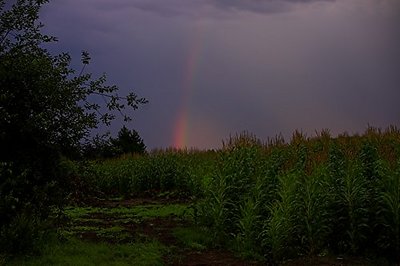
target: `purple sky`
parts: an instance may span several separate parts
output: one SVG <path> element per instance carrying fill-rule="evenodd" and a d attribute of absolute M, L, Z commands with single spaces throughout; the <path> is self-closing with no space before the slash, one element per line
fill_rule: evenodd
<path fill-rule="evenodd" d="M 166 147 L 180 143 L 189 147 L 218 148 L 222 140 L 232 134 L 246 130 L 255 134 L 262 139 L 281 133 L 288 138 L 296 128 L 312 136 L 317 129 L 329 128 L 333 134 L 347 131 L 351 133 L 363 131 L 368 124 L 384 128 L 391 124 L 400 126 L 400 0 L 168 0 L 63 0 L 50 2 L 42 9 L 42 21 L 46 24 L 45 31 L 59 38 L 59 43 L 51 50 L 70 52 L 78 64 L 81 50 L 90 51 L 93 61 L 87 70 L 97 75 L 106 72 L 110 83 L 118 85 L 123 93 L 132 90 L 151 102 L 134 113 L 134 120 L 128 127 L 137 129 L 149 148 Z M 122 124 L 115 123 L 111 130 L 115 133 Z"/>

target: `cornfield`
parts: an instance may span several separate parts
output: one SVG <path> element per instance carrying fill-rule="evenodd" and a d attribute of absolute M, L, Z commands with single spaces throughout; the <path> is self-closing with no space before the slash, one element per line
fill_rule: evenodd
<path fill-rule="evenodd" d="M 368 254 L 398 260 L 400 252 L 400 131 L 393 126 L 385 130 L 370 128 L 360 135 L 343 134 L 333 138 L 326 129 L 310 139 L 296 130 L 290 142 L 285 142 L 281 136 L 264 143 L 251 134 L 245 133 L 230 137 L 219 151 L 170 150 L 154 152 L 143 156 L 128 156 L 110 160 L 94 162 L 78 173 L 85 184 L 106 195 L 119 195 L 130 197 L 147 193 L 174 193 L 194 200 L 194 218 L 198 225 L 207 228 L 213 237 L 215 246 L 229 246 L 247 257 L 260 258 L 271 258 L 276 261 L 307 255 L 317 255 L 323 253 L 361 255 Z"/>

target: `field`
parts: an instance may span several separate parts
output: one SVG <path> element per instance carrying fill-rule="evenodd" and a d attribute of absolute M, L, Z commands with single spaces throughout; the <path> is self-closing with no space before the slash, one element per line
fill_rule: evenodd
<path fill-rule="evenodd" d="M 395 265 L 399 263 L 400 245 L 400 132 L 393 127 L 383 131 L 370 127 L 364 134 L 351 136 L 344 134 L 334 138 L 326 130 L 310 139 L 296 131 L 289 143 L 278 137 L 263 143 L 254 136 L 246 133 L 232 137 L 225 142 L 222 149 L 215 151 L 177 150 L 154 151 L 144 156 L 129 155 L 109 160 L 92 161 L 88 163 L 65 161 L 64 167 L 70 174 L 72 185 L 68 207 L 53 214 L 58 226 L 37 255 L 2 259 L 10 265 L 277 265 Z"/>

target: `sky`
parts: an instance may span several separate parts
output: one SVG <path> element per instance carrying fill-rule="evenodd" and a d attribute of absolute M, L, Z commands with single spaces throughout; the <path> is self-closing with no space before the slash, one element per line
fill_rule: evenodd
<path fill-rule="evenodd" d="M 69 52 L 74 59 L 73 64 L 78 69 L 81 50 L 87 50 L 93 59 L 87 70 L 95 76 L 107 73 L 109 83 L 120 87 L 120 94 L 127 94 L 130 90 L 148 99 L 149 103 L 132 113 L 133 121 L 126 126 L 138 131 L 149 149 L 173 147 L 194 147 L 202 149 L 218 148 L 229 135 L 247 131 L 264 140 L 282 134 L 287 140 L 295 129 L 300 130 L 309 136 L 322 129 L 329 129 L 333 135 L 346 131 L 350 133 L 363 132 L 369 125 L 384 128 L 390 125 L 400 126 L 400 14 L 400 0 L 61 0 L 54 0 L 42 8 L 41 20 L 45 25 L 44 31 L 59 38 L 59 42 L 50 49 L 54 52 Z M 118 120 L 109 130 L 115 134 L 122 125 Z"/>

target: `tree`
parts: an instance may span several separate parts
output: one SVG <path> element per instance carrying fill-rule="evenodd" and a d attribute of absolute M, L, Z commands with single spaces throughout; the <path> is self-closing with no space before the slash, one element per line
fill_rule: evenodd
<path fill-rule="evenodd" d="M 119 132 L 118 135 L 117 139 L 113 140 L 112 141 L 112 142 L 117 149 L 121 151 L 121 153 L 134 153 L 141 154 L 145 153 L 146 149 L 146 147 L 142 139 L 139 135 L 137 131 L 133 130 L 129 130 L 126 126 L 123 126 Z"/>
<path fill-rule="evenodd" d="M 70 66 L 71 57 L 66 53 L 52 55 L 43 47 L 58 40 L 54 37 L 41 34 L 42 23 L 38 22 L 40 8 L 48 0 L 16 0 L 12 6 L 6 6 L 4 0 L 0 0 L 0 200 L 0 249 L 4 241 L 11 241 L 5 237 L 12 228 L 20 226 L 22 217 L 35 217 L 40 220 L 46 218 L 52 205 L 62 202 L 64 193 L 60 193 L 64 181 L 60 165 L 61 155 L 67 155 L 79 150 L 83 139 L 88 138 L 91 130 L 101 123 L 109 125 L 118 113 L 124 116 L 125 122 L 131 119 L 124 112 L 127 107 L 135 109 L 148 101 L 132 93 L 124 97 L 118 95 L 118 87 L 106 85 L 106 75 L 94 80 L 90 74 L 84 74 L 85 66 L 89 64 L 91 58 L 87 52 L 82 52 L 82 68 L 78 74 Z M 93 95 L 104 99 L 105 106 L 91 100 Z"/>
<path fill-rule="evenodd" d="M 84 157 L 91 159 L 99 159 L 115 157 L 128 153 L 137 154 L 144 154 L 146 151 L 146 146 L 137 131 L 133 130 L 129 130 L 125 125 L 119 130 L 117 138 L 113 138 L 108 134 L 100 135 L 96 135 L 91 142 L 85 145 L 84 150 Z"/>

